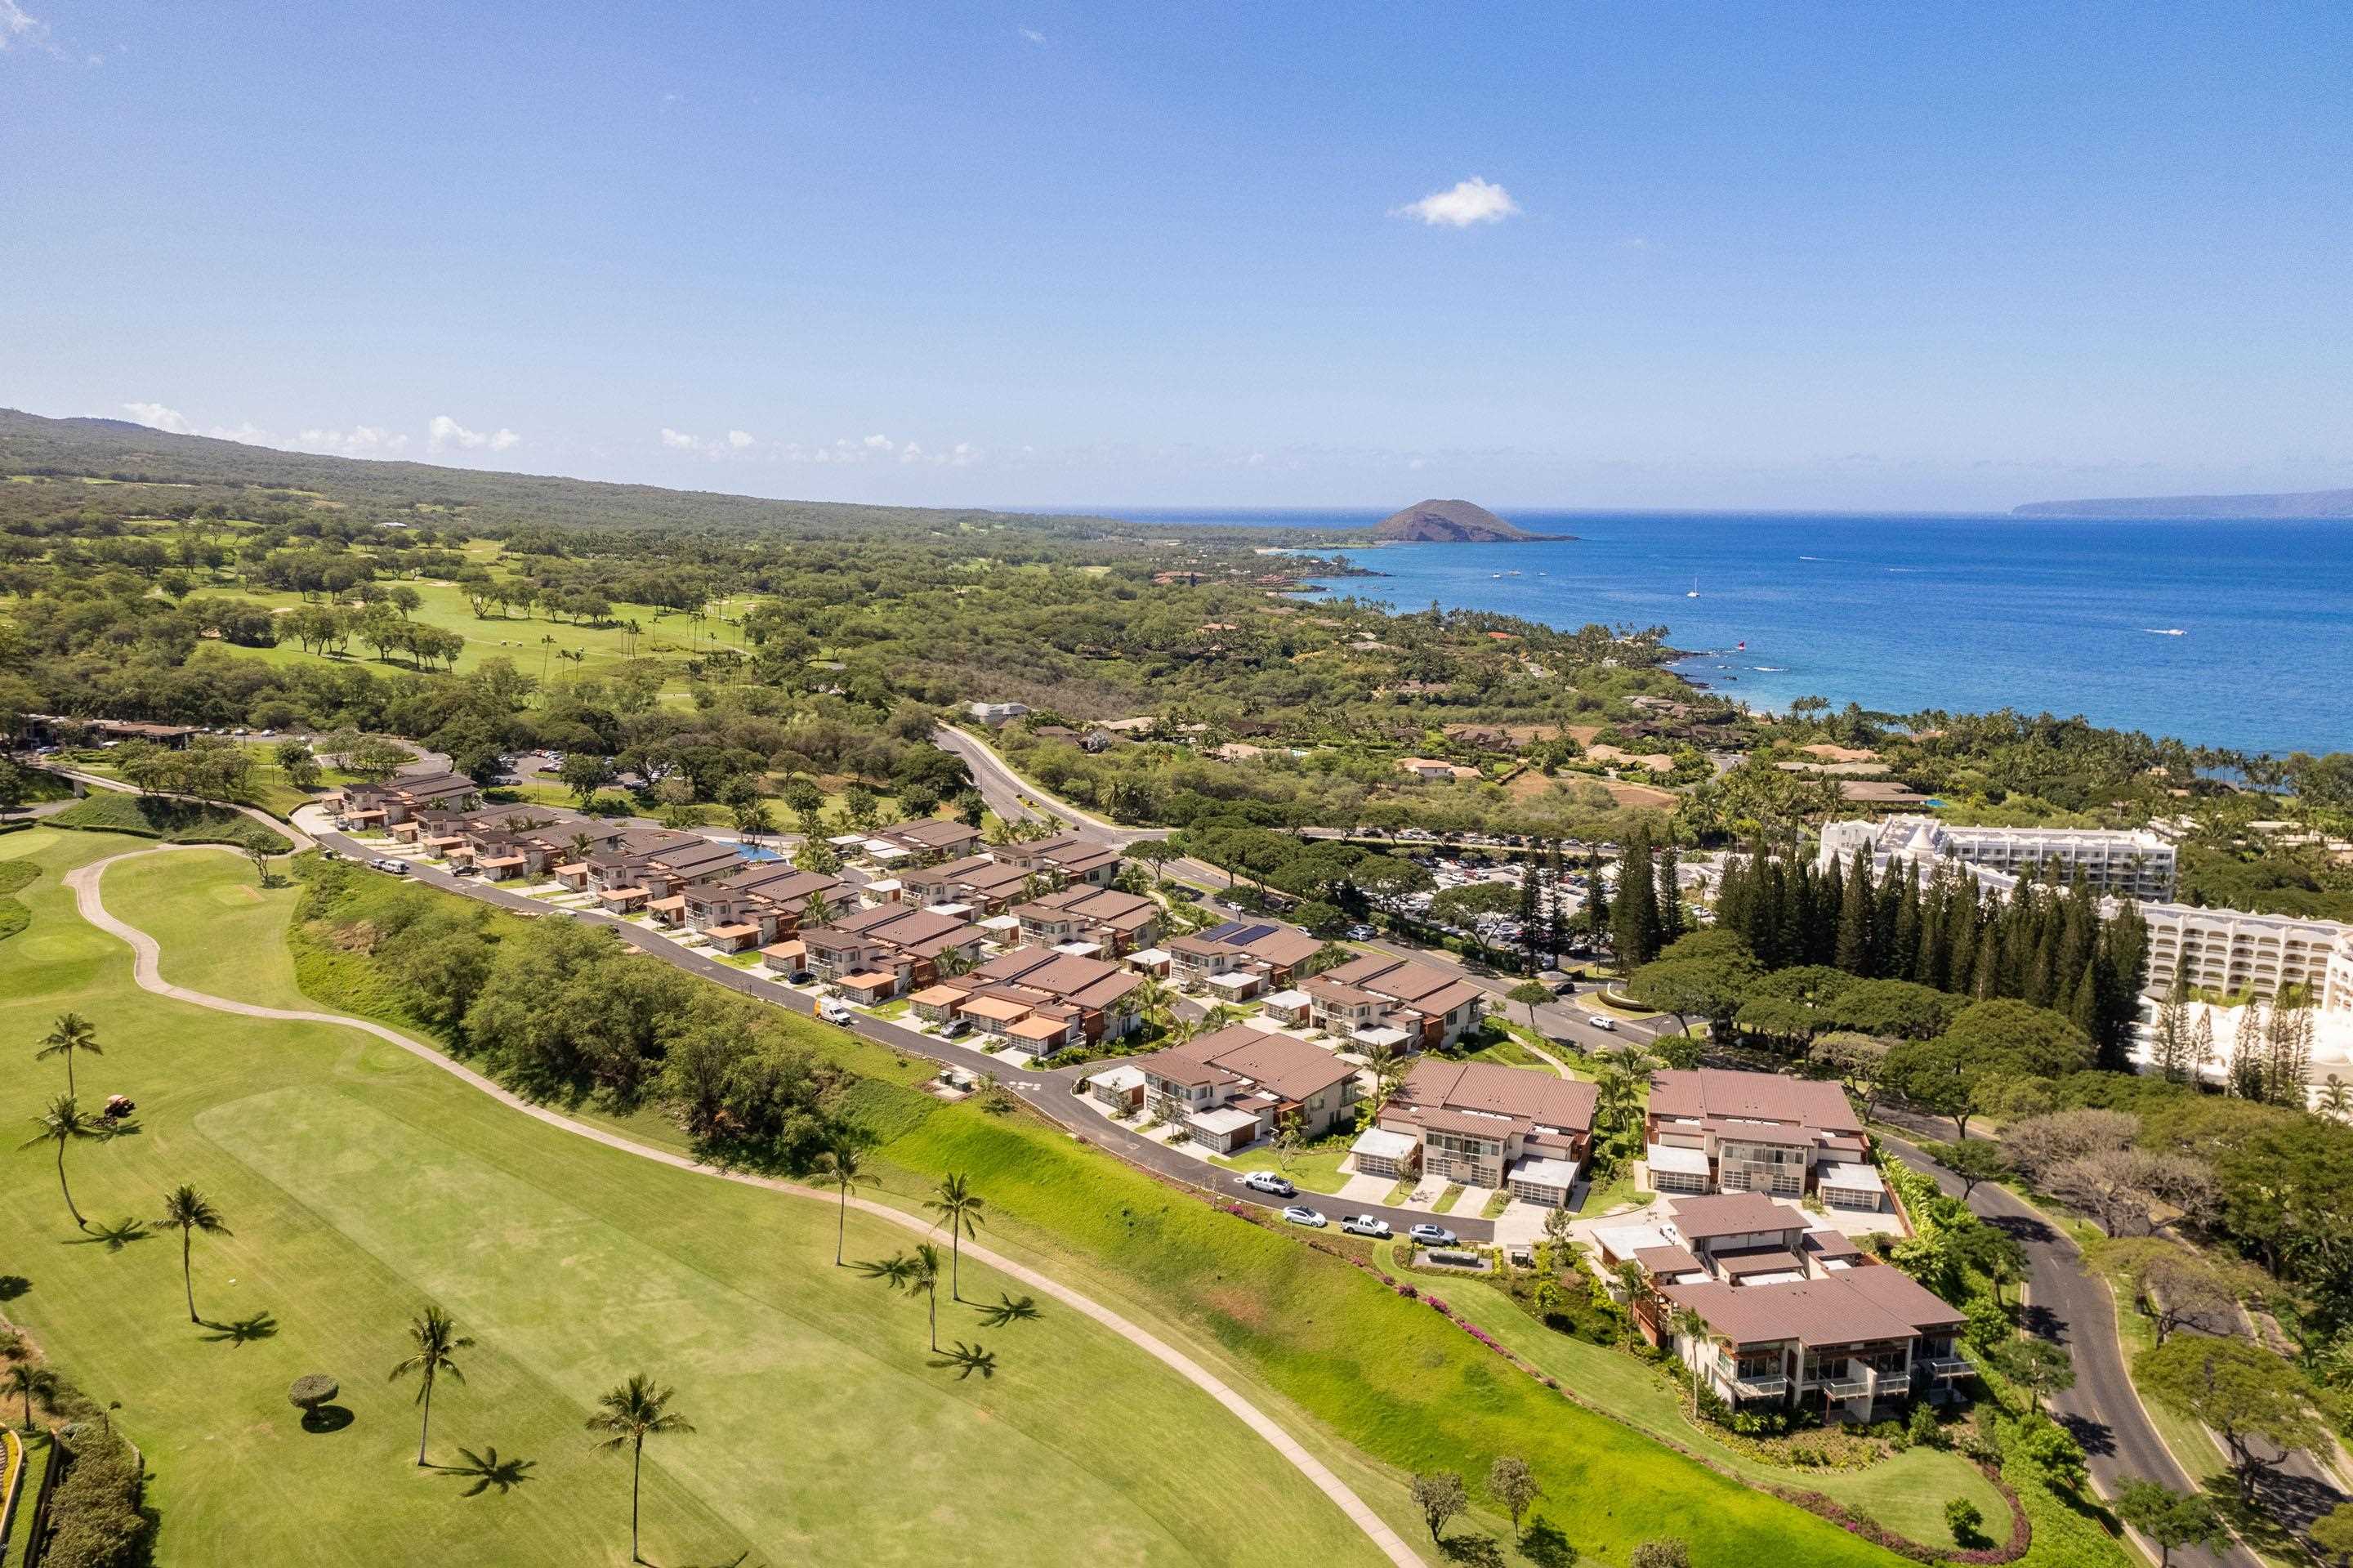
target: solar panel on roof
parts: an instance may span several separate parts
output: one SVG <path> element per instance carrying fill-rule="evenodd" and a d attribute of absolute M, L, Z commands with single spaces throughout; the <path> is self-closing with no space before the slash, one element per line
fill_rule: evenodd
<path fill-rule="evenodd" d="M 1261 924 L 1245 927 L 1221 938 L 1236 946 L 1246 946 L 1273 933 L 1280 927 L 1270 924 Z"/>
<path fill-rule="evenodd" d="M 1206 941 L 1223 942 L 1231 940 L 1235 932 L 1244 928 L 1242 922 L 1229 920 L 1200 933 L 1201 938 Z"/>

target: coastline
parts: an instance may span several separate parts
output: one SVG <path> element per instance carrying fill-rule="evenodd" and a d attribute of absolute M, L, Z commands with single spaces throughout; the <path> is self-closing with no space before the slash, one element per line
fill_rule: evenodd
<path fill-rule="evenodd" d="M 1431 604 L 1507 614 L 1555 626 L 1664 627 L 1678 679 L 1768 713 L 1803 695 L 1894 715 L 2012 712 L 2046 715 L 2217 748 L 2276 756 L 2353 749 L 2353 723 L 2325 681 L 2287 678 L 2284 671 L 2353 667 L 2353 599 L 2330 586 L 2353 580 L 2353 532 L 2327 522 L 2061 522 L 2038 518 L 1725 514 L 1580 520 L 1578 540 L 1476 547 L 1384 543 L 1377 567 L 1302 579 L 1404 609 Z M 1351 579 L 1375 569 L 1386 580 L 1377 590 Z M 1318 545 L 1297 553 L 1329 557 L 1334 548 Z"/>

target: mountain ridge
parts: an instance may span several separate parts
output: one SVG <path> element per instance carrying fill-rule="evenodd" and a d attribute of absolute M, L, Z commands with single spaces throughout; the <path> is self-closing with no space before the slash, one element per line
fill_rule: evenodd
<path fill-rule="evenodd" d="M 2353 519 L 2353 488 L 2315 492 L 2094 498 L 2029 503 L 2012 509 L 2014 516 L 2168 520 L 2308 520 Z"/>

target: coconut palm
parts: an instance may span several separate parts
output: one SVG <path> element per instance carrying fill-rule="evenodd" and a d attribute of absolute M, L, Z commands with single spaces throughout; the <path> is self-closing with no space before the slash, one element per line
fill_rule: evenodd
<path fill-rule="evenodd" d="M 934 957 L 934 972 L 942 979 L 953 978 L 963 975 L 976 967 L 977 960 L 974 954 L 966 948 L 951 947 L 944 948 Z"/>
<path fill-rule="evenodd" d="M 854 1266 L 863 1275 L 885 1284 L 886 1288 L 923 1296 L 927 1300 L 930 1348 L 935 1354 L 939 1350 L 936 1334 L 936 1287 L 939 1272 L 936 1247 L 929 1243 L 918 1243 L 913 1254 L 894 1254 L 890 1259 L 863 1261 Z"/>
<path fill-rule="evenodd" d="M 951 1172 L 939 1182 L 933 1196 L 923 1206 L 935 1214 L 950 1234 L 952 1247 L 951 1299 L 960 1300 L 960 1243 L 964 1236 L 976 1236 L 978 1226 L 985 1222 L 982 1199 L 971 1191 L 966 1178 L 962 1172 Z"/>
<path fill-rule="evenodd" d="M 1041 1315 L 1032 1298 L 1027 1295 L 1017 1299 L 1001 1291 L 999 1304 L 980 1308 L 981 1319 L 985 1326 L 995 1328 L 1005 1327 L 1016 1321 L 1037 1320 Z"/>
<path fill-rule="evenodd" d="M 1670 1324 L 1672 1332 L 1677 1338 L 1701 1342 L 1708 1339 L 1705 1319 L 1697 1311 L 1686 1307 L 1678 1307 L 1672 1315 Z M 1695 1422 L 1698 1414 L 1698 1396 L 1703 1374 L 1700 1363 L 1694 1360 L 1690 1363 L 1691 1382 L 1690 1416 Z"/>
<path fill-rule="evenodd" d="M 457 1332 L 454 1319 L 436 1304 L 427 1303 L 407 1330 L 414 1352 L 394 1366 L 389 1376 L 393 1382 L 413 1373 L 421 1379 L 417 1401 L 423 1410 L 417 1466 L 425 1467 L 432 1392 L 438 1378 L 444 1375 L 462 1384 L 464 1376 L 454 1357 L 457 1351 L 472 1348 L 476 1341 Z"/>
<path fill-rule="evenodd" d="M 63 1056 L 69 1075 L 68 1095 L 77 1095 L 74 1070 L 74 1054 L 102 1055 L 103 1052 L 97 1041 L 94 1025 L 77 1012 L 68 1012 L 58 1016 L 50 1033 L 45 1036 L 35 1060 Z"/>
<path fill-rule="evenodd" d="M 1157 976 L 1145 974 L 1128 995 L 1135 1012 L 1147 1022 L 1166 1028 L 1175 994 L 1166 981 Z"/>
<path fill-rule="evenodd" d="M 940 1352 L 937 1358 L 927 1362 L 928 1366 L 941 1369 L 954 1367 L 958 1369 L 958 1381 L 964 1381 L 977 1371 L 986 1380 L 993 1377 L 996 1367 L 996 1356 L 976 1342 L 969 1346 L 957 1340 L 951 1350 Z"/>
<path fill-rule="evenodd" d="M 836 1266 L 842 1266 L 846 1228 L 847 1202 L 861 1173 L 860 1151 L 855 1140 L 837 1134 L 818 1158 L 818 1169 L 822 1179 L 838 1189 L 839 1199 L 838 1223 Z"/>
<path fill-rule="evenodd" d="M 166 1194 L 164 1215 L 153 1223 L 159 1230 L 171 1225 L 182 1229 L 184 1277 L 190 1322 L 201 1322 L 193 1299 L 192 1267 L 192 1237 L 195 1232 L 226 1236 L 231 1234 L 208 1199 L 191 1184 L 182 1183 Z"/>
<path fill-rule="evenodd" d="M 10 1365 L 0 1382 L 6 1394 L 18 1397 L 23 1401 L 25 1431 L 33 1431 L 32 1403 L 37 1395 L 47 1404 L 60 1396 L 63 1385 L 58 1375 L 47 1368 L 36 1366 L 28 1361 L 18 1361 Z"/>
<path fill-rule="evenodd" d="M 820 927 L 829 925 L 835 915 L 834 905 L 821 893 L 813 893 L 807 898 L 799 915 L 798 925 L 803 929 Z"/>
<path fill-rule="evenodd" d="M 599 1446 L 614 1451 L 627 1446 L 632 1455 L 632 1563 L 643 1562 L 639 1552 L 640 1482 L 643 1445 L 649 1436 L 659 1435 L 691 1435 L 696 1429 L 682 1416 L 668 1408 L 675 1389 L 658 1387 L 648 1375 L 639 1372 L 599 1398 L 599 1411 L 586 1424 L 590 1431 L 607 1435 Z"/>
<path fill-rule="evenodd" d="M 48 1141 L 56 1143 L 58 1181 L 69 1209 L 78 1227 L 87 1232 L 89 1225 L 73 1201 L 66 1177 L 65 1152 L 69 1143 L 78 1140 L 101 1140 L 111 1136 L 112 1129 L 100 1118 L 81 1111 L 71 1093 L 56 1097 L 40 1115 L 32 1119 L 38 1131 L 21 1147 L 28 1150 Z"/>

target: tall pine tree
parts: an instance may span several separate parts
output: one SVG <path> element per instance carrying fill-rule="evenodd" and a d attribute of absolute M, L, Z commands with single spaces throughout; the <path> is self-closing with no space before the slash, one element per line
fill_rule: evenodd
<path fill-rule="evenodd" d="M 1655 958 L 1659 945 L 1659 921 L 1654 863 L 1647 828 L 1638 827 L 1629 837 L 1621 855 L 1616 910 L 1613 924 L 1615 950 L 1620 973 L 1627 973 Z"/>

